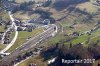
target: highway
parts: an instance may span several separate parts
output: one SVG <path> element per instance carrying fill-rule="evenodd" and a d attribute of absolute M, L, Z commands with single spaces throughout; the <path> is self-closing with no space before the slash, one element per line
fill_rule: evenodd
<path fill-rule="evenodd" d="M 47 30 L 42 33 L 34 37 L 25 43 L 22 46 L 16 49 L 15 51 L 12 52 L 9 56 L 6 56 L 1 60 L 1 62 L 0 62 L 0 66 L 5 66 L 8 65 L 9 66 L 9 64 L 11 64 L 12 61 L 14 61 L 18 55 L 22 54 L 23 53 L 29 50 L 29 49 L 33 49 L 36 45 L 39 45 L 39 43 L 40 41 L 44 40 L 49 37 L 52 36 L 53 33 L 56 33 L 57 30 L 54 29 L 56 27 L 57 28 L 57 26 L 56 25 L 52 25 Z M 12 65 L 12 66 L 14 66 Z M 11 65 L 10 65 L 11 66 Z"/>

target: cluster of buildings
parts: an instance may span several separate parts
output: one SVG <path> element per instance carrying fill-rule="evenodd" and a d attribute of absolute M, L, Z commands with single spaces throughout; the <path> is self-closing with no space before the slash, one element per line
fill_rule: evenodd
<path fill-rule="evenodd" d="M 35 23 L 40 24 L 46 25 L 50 24 L 50 20 L 48 19 L 36 18 L 32 18 L 34 19 L 28 20 L 28 23 L 32 23 L 37 24 Z"/>
<path fill-rule="evenodd" d="M 38 18 L 34 18 L 30 20 L 29 20 L 26 22 L 22 22 L 18 20 L 15 21 L 16 25 L 17 26 L 18 26 L 17 30 L 20 31 L 29 31 L 30 32 L 37 27 L 45 25 L 47 25 L 51 22 L 50 21 L 49 19 L 42 20 L 44 19 Z"/>
<path fill-rule="evenodd" d="M 44 25 L 48 25 L 50 22 L 50 20 L 48 19 L 34 18 L 29 20 L 28 20 L 25 22 L 21 22 L 20 20 L 16 19 L 15 18 L 15 23 L 17 27 L 17 31 L 26 31 L 30 32 L 36 28 L 37 27 L 43 26 Z M 6 26 L 6 30 L 4 32 L 0 32 L 0 44 L 3 40 L 3 44 L 9 44 L 11 40 L 11 37 L 10 37 L 12 33 L 14 30 L 14 28 L 11 28 L 12 21 L 11 23 L 11 21 L 7 22 L 6 21 L 0 20 L 1 21 L 0 24 L 1 25 L 6 25 L 5 28 Z M 2 41 L 3 36 L 4 38 Z"/>
<path fill-rule="evenodd" d="M 33 56 L 37 56 L 38 55 L 42 52 L 43 48 L 43 46 L 39 46 L 41 47 L 37 47 L 33 50 L 25 53 L 25 54 L 18 56 L 14 62 L 15 64 L 19 63 L 24 60 Z M 36 66 L 38 65 L 34 63 L 30 63 L 29 66 Z"/>
<path fill-rule="evenodd" d="M 34 18 L 32 19 L 31 19 L 26 22 L 22 22 L 19 20 L 15 19 L 15 23 L 17 27 L 17 31 L 29 31 L 30 32 L 34 29 L 39 26 L 48 25 L 50 22 L 50 20 L 48 19 Z M 10 29 L 6 32 L 1 32 L 0 35 L 0 40 L 2 40 L 3 35 L 4 37 L 4 42 L 3 43 L 7 44 L 11 41 L 10 38 L 11 33 L 15 30 L 12 28 L 10 28 L 10 25 L 13 23 L 9 21 L 9 25 L 6 25 L 6 29 Z M 14 4 L 10 2 L 8 2 L 9 0 L 8 1 L 4 0 L 3 1 L 3 5 L 5 6 L 5 10 L 11 11 L 17 7 L 19 5 Z M 40 6 L 44 3 L 39 2 L 41 3 L 35 3 L 36 6 Z M 0 22 L 1 25 L 5 24 L 7 22 Z M 47 1 L 49 0 L 45 0 Z M 16 0 L 14 0 L 14 1 L 15 1 Z"/>
<path fill-rule="evenodd" d="M 11 37 L 12 31 L 8 31 L 4 37 L 4 40 L 2 40 L 3 44 L 9 44 L 11 41 Z"/>
<path fill-rule="evenodd" d="M 9 29 L 8 31 L 9 26 L 10 28 L 11 22 L 9 20 L 9 22 L 1 20 L 0 21 L 0 26 L 4 26 L 5 27 L 1 29 L 4 29 L 6 31 L 1 31 L 0 34 L 0 43 L 6 44 L 10 43 L 11 39 L 10 40 L 11 37 L 10 36 L 13 31 L 13 29 Z"/>

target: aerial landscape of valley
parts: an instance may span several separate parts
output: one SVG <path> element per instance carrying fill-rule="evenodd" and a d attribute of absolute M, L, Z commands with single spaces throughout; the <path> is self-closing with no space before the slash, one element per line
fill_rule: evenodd
<path fill-rule="evenodd" d="M 0 66 L 100 66 L 100 0 L 0 0 Z"/>

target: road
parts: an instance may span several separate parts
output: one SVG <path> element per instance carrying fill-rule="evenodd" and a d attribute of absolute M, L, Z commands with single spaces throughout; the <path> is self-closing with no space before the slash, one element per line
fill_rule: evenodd
<path fill-rule="evenodd" d="M 29 49 L 33 49 L 36 45 L 39 45 L 39 42 L 46 39 L 47 38 L 51 36 L 52 36 L 53 33 L 57 31 L 58 30 L 53 29 L 57 26 L 53 25 L 51 25 L 50 28 L 47 29 L 47 30 L 40 34 L 31 39 L 25 43 L 20 47 L 18 48 L 14 51 L 8 56 L 6 56 L 1 60 L 0 65 L 0 66 L 4 66 L 8 65 L 13 61 L 15 60 L 17 56 L 29 50 Z M 11 66 L 11 65 L 10 64 L 10 66 Z"/>
<path fill-rule="evenodd" d="M 14 20 L 13 16 L 10 11 L 8 13 L 10 18 L 12 22 L 11 26 L 10 26 L 6 32 L 5 32 L 3 37 L 2 40 L 4 40 L 4 38 L 7 32 L 11 30 L 10 29 L 14 28 L 15 30 L 15 35 L 13 39 L 7 46 L 7 47 L 0 51 L 0 53 L 3 53 L 7 51 L 15 42 L 18 36 L 18 34 L 17 27 L 15 23 L 15 18 Z"/>

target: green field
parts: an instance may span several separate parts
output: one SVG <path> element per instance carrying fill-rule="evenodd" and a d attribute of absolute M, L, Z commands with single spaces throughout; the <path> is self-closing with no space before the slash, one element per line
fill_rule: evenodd
<path fill-rule="evenodd" d="M 22 45 L 22 44 L 26 42 L 29 37 L 33 37 L 37 35 L 42 32 L 43 32 L 43 29 L 41 28 L 36 28 L 38 29 L 34 29 L 32 32 L 22 31 L 19 32 L 18 37 L 15 43 L 7 52 L 10 52 L 14 50 L 18 47 Z"/>
<path fill-rule="evenodd" d="M 0 32 L 4 32 L 5 31 L 4 26 L 0 26 Z"/>
<path fill-rule="evenodd" d="M 73 40 L 72 43 L 72 44 L 76 44 L 81 43 L 87 40 L 89 37 L 88 35 L 84 35 L 79 37 L 78 38 Z"/>
<path fill-rule="evenodd" d="M 84 23 L 83 20 L 84 19 L 87 17 L 84 15 L 79 16 L 79 17 L 75 14 L 71 13 L 73 14 L 71 14 L 66 18 L 68 19 L 63 20 L 65 21 L 60 22 L 60 24 L 63 28 L 65 33 L 66 31 L 67 34 L 75 32 L 80 32 L 81 33 L 89 30 L 94 27 L 94 26 L 96 22 L 97 21 L 89 23 L 88 21 Z M 70 28 L 70 26 L 73 26 L 73 28 Z M 75 25 L 75 23 L 76 23 L 76 24 Z"/>
<path fill-rule="evenodd" d="M 90 35 L 84 35 L 80 36 L 77 38 L 71 41 L 73 43 L 71 44 L 76 44 L 86 42 L 88 40 L 90 40 L 90 43 L 92 41 L 96 42 L 94 41 L 100 40 L 100 29 L 97 30 Z"/>
<path fill-rule="evenodd" d="M 2 15 L 2 19 L 6 20 L 10 20 L 10 18 L 7 12 L 3 11 L 5 12 L 2 12 L 1 17 Z"/>
<path fill-rule="evenodd" d="M 89 42 L 88 43 L 90 43 L 92 41 L 96 42 L 97 40 L 100 40 L 100 29 L 98 29 L 92 33 L 91 35 L 85 34 L 84 35 L 76 37 L 78 37 L 71 40 L 71 41 L 65 42 L 64 44 L 69 44 L 72 43 L 74 46 L 75 44 L 84 43 L 85 45 L 87 45 L 86 41 L 87 42 L 87 40 L 89 40 Z M 53 38 L 49 40 L 48 44 L 56 44 L 56 43 L 59 43 L 62 40 L 68 39 L 68 37 L 67 36 L 64 36 L 64 34 L 67 34 L 67 32 L 66 33 L 64 32 L 64 34 L 58 34 Z M 66 29 L 67 30 L 67 29 Z M 86 44 L 85 43 L 86 43 Z"/>
<path fill-rule="evenodd" d="M 65 35 L 59 34 L 57 35 L 53 38 L 48 41 L 49 44 L 55 44 L 62 40 L 63 40 L 67 37 L 63 36 Z"/>
<path fill-rule="evenodd" d="M 28 66 L 28 64 L 33 62 L 33 58 L 30 58 L 26 60 L 17 66 Z"/>
<path fill-rule="evenodd" d="M 100 29 L 99 29 L 97 30 L 93 33 L 92 34 L 91 41 L 90 39 L 89 44 L 96 43 L 98 40 L 99 42 L 98 44 L 100 45 L 100 33 Z"/>
<path fill-rule="evenodd" d="M 10 36 L 11 40 L 14 38 L 15 34 L 15 32 L 12 32 Z"/>
<path fill-rule="evenodd" d="M 100 6 L 93 5 L 92 2 L 85 2 L 87 3 L 78 4 L 80 5 L 76 6 L 82 10 L 86 9 L 87 12 L 91 14 L 96 13 L 98 11 L 99 7 Z"/>
<path fill-rule="evenodd" d="M 4 49 L 6 46 L 2 44 L 0 44 L 0 50 Z"/>
<path fill-rule="evenodd" d="M 94 32 L 91 34 L 95 37 L 96 36 L 100 36 L 100 28 L 98 29 Z"/>
<path fill-rule="evenodd" d="M 37 64 L 37 66 L 47 66 L 47 63 L 42 61 L 44 60 L 40 57 L 30 57 L 30 58 L 19 64 L 18 66 L 28 66 L 30 63 Z"/>

